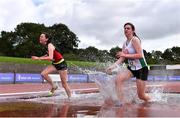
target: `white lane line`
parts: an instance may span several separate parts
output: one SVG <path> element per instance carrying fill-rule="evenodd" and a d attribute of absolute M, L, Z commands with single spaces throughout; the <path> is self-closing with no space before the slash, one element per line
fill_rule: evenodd
<path fill-rule="evenodd" d="M 146 85 L 146 87 L 163 87 L 163 85 Z M 134 86 L 131 87 L 133 88 L 138 87 L 136 85 Z"/>
<path fill-rule="evenodd" d="M 12 93 L 8 93 L 0 94 L 0 98 L 2 96 L 7 96 L 20 95 L 33 94 L 47 93 L 49 91 L 40 91 L 36 92 L 24 92 Z M 85 89 L 71 89 L 71 91 L 77 91 L 90 90 L 98 90 L 98 88 L 87 88 Z M 65 90 L 60 90 L 63 91 Z"/>
<path fill-rule="evenodd" d="M 98 90 L 98 88 L 85 88 L 83 89 L 73 89 L 71 90 L 76 91 L 87 90 Z"/>
<path fill-rule="evenodd" d="M 148 87 L 162 87 L 164 85 L 145 85 Z"/>
<path fill-rule="evenodd" d="M 40 91 L 36 92 L 26 92 L 12 93 L 8 93 L 0 94 L 0 98 L 2 96 L 7 96 L 20 95 L 33 94 L 47 93 L 49 91 Z M 71 91 L 81 91 L 86 90 L 84 91 L 89 90 L 100 90 L 97 88 L 85 88 L 83 89 L 71 89 Z M 164 85 L 145 85 L 148 87 L 161 87 Z M 131 87 L 135 87 L 137 86 L 133 86 Z"/>
<path fill-rule="evenodd" d="M 24 92 L 14 93 L 10 93 L 0 94 L 0 96 L 6 96 L 15 95 L 19 95 L 32 94 L 45 93 L 49 91 L 40 91 L 38 92 Z"/>

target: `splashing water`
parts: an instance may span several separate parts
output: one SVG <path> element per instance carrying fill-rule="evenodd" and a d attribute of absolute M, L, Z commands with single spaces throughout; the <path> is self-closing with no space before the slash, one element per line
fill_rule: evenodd
<path fill-rule="evenodd" d="M 150 95 L 153 102 L 159 102 L 166 103 L 168 99 L 168 95 L 167 91 L 166 94 L 163 87 L 153 87 L 150 91 Z"/>
<path fill-rule="evenodd" d="M 151 88 L 150 92 L 150 96 L 153 102 L 164 103 L 168 103 L 169 95 L 169 89 L 168 91 L 166 87 L 166 90 L 163 86 L 164 84 L 168 82 L 168 76 L 169 74 L 166 69 L 161 68 L 159 69 L 154 71 L 153 75 L 154 77 L 154 82 L 150 84 L 154 87 Z M 155 85 L 157 84 L 161 86 L 153 86 L 155 84 Z"/>
<path fill-rule="evenodd" d="M 86 69 L 82 69 L 77 66 L 76 67 L 85 74 L 88 74 L 90 80 L 94 81 L 97 85 L 100 91 L 100 93 L 103 97 L 105 99 L 110 99 L 114 101 L 119 101 L 116 88 L 115 82 L 116 76 L 117 74 L 127 70 L 125 64 L 119 65 L 116 64 L 115 68 L 113 69 L 111 74 L 110 75 L 105 73 L 106 72 L 96 71 L 96 70 L 94 71 Z M 134 81 L 128 80 L 129 81 L 125 81 L 123 87 L 123 97 L 125 98 L 126 102 L 136 102 L 136 103 L 140 102 L 138 98 L 136 89 L 136 85 Z M 156 87 L 156 86 L 151 89 L 149 94 L 153 102 L 167 102 L 168 98 L 167 92 L 165 93 L 163 87 Z M 103 65 L 105 67 L 107 67 L 113 63 L 109 62 L 108 62 Z M 165 78 L 162 80 L 164 81 L 167 79 Z M 74 93 L 74 96 L 76 96 L 76 93 Z M 164 75 L 166 75 L 165 73 Z"/>
<path fill-rule="evenodd" d="M 88 75 L 89 73 L 89 78 L 93 80 L 94 80 L 98 87 L 100 91 L 100 93 L 104 98 L 106 100 L 111 100 L 115 102 L 119 101 L 118 94 L 116 88 L 115 82 L 116 76 L 117 74 L 122 72 L 126 70 L 125 65 L 116 65 L 116 66 L 112 71 L 111 75 L 105 74 L 107 73 L 99 72 L 89 72 Z M 133 88 L 132 87 L 132 82 L 130 81 L 124 82 L 125 85 L 123 90 L 124 96 L 124 98 L 126 99 L 126 103 L 128 101 L 133 101 L 134 99 L 135 94 L 133 93 L 135 93 Z"/>
<path fill-rule="evenodd" d="M 115 91 L 116 91 L 115 88 L 115 81 L 114 83 L 115 78 L 114 80 L 115 77 L 111 76 L 107 77 L 109 76 L 103 76 L 103 77 L 99 75 L 95 77 L 98 77 L 94 79 L 96 80 L 95 81 L 98 86 L 100 90 L 100 92 L 103 96 L 106 100 L 107 99 L 118 100 L 118 99 L 117 95 Z"/>

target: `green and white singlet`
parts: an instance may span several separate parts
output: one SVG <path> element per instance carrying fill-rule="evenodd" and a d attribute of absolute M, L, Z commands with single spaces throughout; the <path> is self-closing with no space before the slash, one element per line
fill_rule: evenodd
<path fill-rule="evenodd" d="M 146 60 L 145 60 L 143 51 L 142 49 L 143 58 L 135 59 L 128 59 L 128 65 L 131 69 L 132 70 L 138 70 L 146 66 L 147 66 Z M 125 52 L 127 52 L 129 54 L 135 54 L 136 52 L 136 51 L 133 45 L 132 44 L 132 40 L 136 37 L 133 37 L 128 44 L 127 40 L 124 44 L 124 48 Z"/>

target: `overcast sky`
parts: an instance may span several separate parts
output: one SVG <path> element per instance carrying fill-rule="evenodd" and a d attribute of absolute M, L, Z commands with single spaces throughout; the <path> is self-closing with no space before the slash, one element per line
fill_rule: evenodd
<path fill-rule="evenodd" d="M 158 50 L 163 51 L 168 48 L 172 48 L 174 46 L 180 46 L 180 0 L 0 0 L 0 31 L 13 31 L 17 24 L 24 22 L 44 23 L 46 26 L 50 26 L 56 23 L 61 23 L 65 24 L 76 34 L 80 41 L 79 48 L 85 48 L 89 46 L 93 46 L 99 49 L 104 49 L 108 50 L 116 46 L 122 47 L 123 43 L 126 39 L 123 33 L 123 25 L 127 22 L 132 22 L 135 26 L 137 35 L 141 38 L 142 42 L 142 47 L 149 52 L 153 50 Z"/>

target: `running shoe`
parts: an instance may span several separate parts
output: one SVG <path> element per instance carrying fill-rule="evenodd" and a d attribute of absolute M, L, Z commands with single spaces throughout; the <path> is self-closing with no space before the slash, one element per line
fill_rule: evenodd
<path fill-rule="evenodd" d="M 47 96 L 51 97 L 52 96 L 54 95 L 55 90 L 57 90 L 59 88 L 56 86 L 54 87 L 49 91 Z"/>

